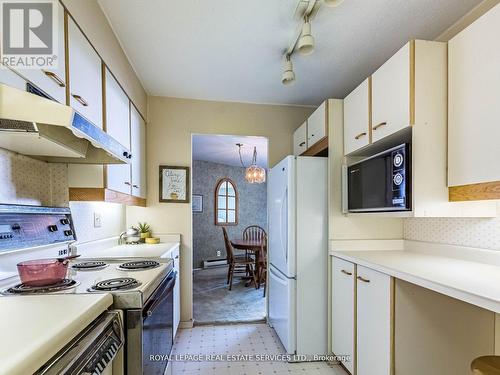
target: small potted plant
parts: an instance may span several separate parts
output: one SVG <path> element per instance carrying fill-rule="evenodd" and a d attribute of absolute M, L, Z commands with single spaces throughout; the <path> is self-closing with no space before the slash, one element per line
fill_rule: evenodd
<path fill-rule="evenodd" d="M 137 229 L 140 233 L 141 241 L 142 242 L 144 243 L 146 238 L 152 237 L 151 236 L 151 229 L 150 225 L 146 223 L 147 222 L 141 223 L 139 221 Z"/>

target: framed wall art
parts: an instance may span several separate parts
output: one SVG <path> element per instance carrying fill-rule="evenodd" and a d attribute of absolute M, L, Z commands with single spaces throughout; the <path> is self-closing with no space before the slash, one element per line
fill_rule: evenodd
<path fill-rule="evenodd" d="M 166 166 L 160 165 L 159 170 L 159 201 L 167 203 L 189 203 L 189 167 Z"/>
<path fill-rule="evenodd" d="M 192 197 L 192 212 L 195 213 L 202 213 L 203 211 L 203 196 L 201 195 L 197 195 L 193 194 Z"/>

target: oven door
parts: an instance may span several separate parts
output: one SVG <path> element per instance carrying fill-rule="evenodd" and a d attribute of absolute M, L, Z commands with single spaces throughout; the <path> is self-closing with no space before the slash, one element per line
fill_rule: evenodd
<path fill-rule="evenodd" d="M 147 302 L 143 310 L 143 338 L 142 342 L 143 352 L 143 375 L 163 374 L 168 363 L 168 356 L 171 352 L 173 344 L 173 294 L 176 278 L 176 271 L 170 273 L 165 282 L 160 286 L 152 297 Z"/>

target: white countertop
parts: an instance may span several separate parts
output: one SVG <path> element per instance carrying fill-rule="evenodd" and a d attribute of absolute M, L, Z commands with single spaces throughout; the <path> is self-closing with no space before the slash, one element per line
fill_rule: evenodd
<path fill-rule="evenodd" d="M 89 247 L 79 252 L 85 258 L 98 258 L 102 259 L 125 258 L 131 257 L 134 258 L 140 257 L 141 258 L 159 258 L 168 257 L 168 254 L 173 250 L 179 247 L 179 242 L 161 242 L 158 244 L 148 244 L 126 245 L 119 245 L 103 249 L 95 250 Z"/>
<path fill-rule="evenodd" d="M 488 263 L 447 256 L 404 250 L 402 251 L 332 251 L 332 255 L 381 272 L 397 278 L 478 306 L 500 314 L 500 266 L 492 262 Z M 480 259 L 479 253 L 476 259 Z"/>
<path fill-rule="evenodd" d="M 1 334 L 0 347 L 0 374 L 11 375 L 22 375 L 31 374 L 44 364 L 113 303 L 111 294 L 64 295 L 16 296 L 6 296 L 0 297 L 0 330 Z"/>

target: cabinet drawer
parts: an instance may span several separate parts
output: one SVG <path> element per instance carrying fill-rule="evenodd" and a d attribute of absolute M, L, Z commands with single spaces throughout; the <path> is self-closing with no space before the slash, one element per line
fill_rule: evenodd
<path fill-rule="evenodd" d="M 307 121 L 306 121 L 295 131 L 293 136 L 294 148 L 294 155 L 298 156 L 307 150 Z"/>
<path fill-rule="evenodd" d="M 346 155 L 361 148 L 369 144 L 370 138 L 370 79 L 369 77 L 344 99 L 344 150 Z"/>
<path fill-rule="evenodd" d="M 326 129 L 327 119 L 327 101 L 325 101 L 311 114 L 307 121 L 307 148 L 309 148 L 327 135 Z"/>
<path fill-rule="evenodd" d="M 410 81 L 412 79 L 414 62 L 414 42 L 409 42 L 394 55 L 375 72 L 372 76 L 372 136 L 374 142 L 394 133 L 412 124 L 413 120 L 410 111 L 411 107 L 410 102 L 414 100 L 413 95 L 410 91 L 413 87 Z"/>
<path fill-rule="evenodd" d="M 69 57 L 69 81 L 70 103 L 72 107 L 97 126 L 102 128 L 103 117 L 102 102 L 102 63 L 100 58 L 86 38 L 71 18 L 68 18 L 68 25 Z"/>

